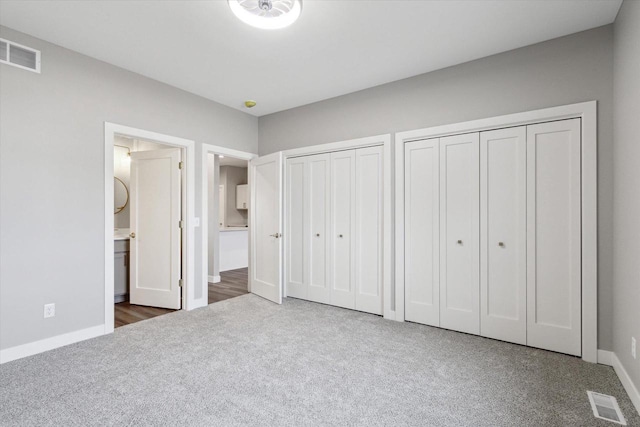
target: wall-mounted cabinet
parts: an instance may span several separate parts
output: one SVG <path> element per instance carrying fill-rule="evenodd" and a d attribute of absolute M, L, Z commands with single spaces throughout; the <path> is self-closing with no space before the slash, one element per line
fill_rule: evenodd
<path fill-rule="evenodd" d="M 248 197 L 249 199 L 248 184 L 242 185 L 236 185 L 236 209 L 241 209 L 245 210 L 248 209 Z"/>

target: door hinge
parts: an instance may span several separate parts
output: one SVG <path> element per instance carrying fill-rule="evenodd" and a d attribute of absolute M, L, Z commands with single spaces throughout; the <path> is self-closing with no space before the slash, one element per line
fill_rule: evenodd
<path fill-rule="evenodd" d="M 182 289 L 184 282 L 183 284 L 183 279 L 179 279 L 178 283 L 179 287 L 181 287 Z"/>
<path fill-rule="evenodd" d="M 184 222 L 185 221 L 181 220 L 179 222 L 179 228 L 182 229 L 184 228 Z"/>
<path fill-rule="evenodd" d="M 179 167 L 179 169 L 183 169 L 183 161 L 180 161 L 178 165 Z"/>

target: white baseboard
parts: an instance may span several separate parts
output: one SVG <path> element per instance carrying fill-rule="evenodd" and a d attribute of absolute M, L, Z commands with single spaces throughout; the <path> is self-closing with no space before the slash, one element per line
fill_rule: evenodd
<path fill-rule="evenodd" d="M 602 364 L 608 366 L 613 366 L 612 363 L 612 358 L 614 354 L 613 352 L 605 350 L 598 349 L 597 354 L 597 362 L 598 364 Z"/>
<path fill-rule="evenodd" d="M 6 363 L 15 360 L 33 355 L 71 344 L 99 336 L 105 334 L 105 325 L 101 325 L 92 327 L 33 342 L 5 349 L 0 351 L 0 364 Z"/>
<path fill-rule="evenodd" d="M 640 415 L 640 392 L 636 385 L 633 382 L 631 378 L 626 371 L 620 361 L 617 357 L 615 353 L 611 352 L 611 359 L 612 365 L 616 373 L 624 387 L 631 400 Z"/>
<path fill-rule="evenodd" d="M 221 276 L 219 275 L 217 276 L 213 276 L 209 275 L 208 278 L 208 282 L 211 283 L 219 283 L 221 280 Z"/>

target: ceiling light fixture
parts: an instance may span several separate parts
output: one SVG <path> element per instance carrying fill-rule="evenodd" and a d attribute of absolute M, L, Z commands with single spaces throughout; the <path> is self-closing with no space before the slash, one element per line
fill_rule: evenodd
<path fill-rule="evenodd" d="M 294 23 L 300 15 L 302 10 L 302 0 L 227 0 L 232 11 L 239 19 L 247 24 L 257 28 L 266 29 L 280 29 L 288 26 Z"/>

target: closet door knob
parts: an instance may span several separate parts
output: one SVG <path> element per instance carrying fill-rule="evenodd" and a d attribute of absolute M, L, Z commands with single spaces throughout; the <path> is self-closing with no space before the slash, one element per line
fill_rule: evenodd
<path fill-rule="evenodd" d="M 462 240 L 458 240 L 457 242 L 458 244 L 462 244 L 463 243 Z"/>
<path fill-rule="evenodd" d="M 339 234 L 338 236 L 339 238 L 343 238 L 343 234 Z"/>
<path fill-rule="evenodd" d="M 499 241 L 498 246 L 503 247 L 505 246 L 504 242 L 500 242 Z"/>
<path fill-rule="evenodd" d="M 320 237 L 320 234 L 318 233 L 317 232 L 316 237 Z"/>
<path fill-rule="evenodd" d="M 132 238 L 132 239 L 136 237 L 135 232 L 134 234 L 133 232 L 129 234 L 130 238 Z"/>

